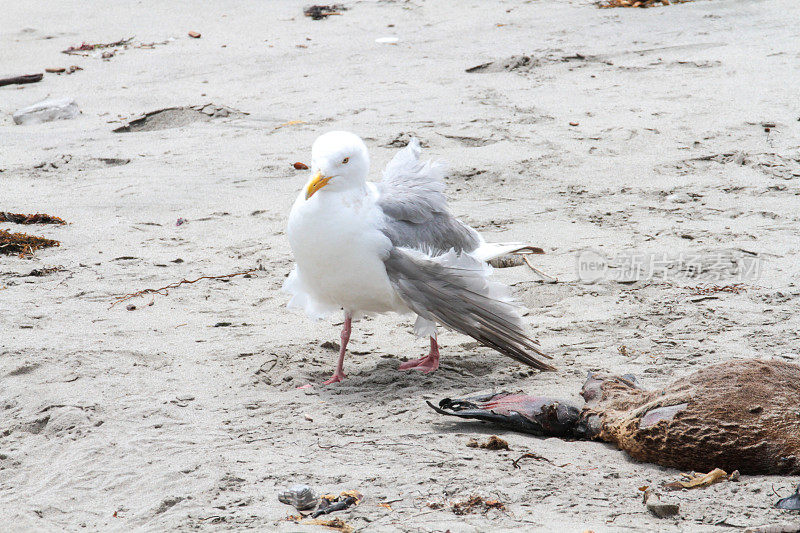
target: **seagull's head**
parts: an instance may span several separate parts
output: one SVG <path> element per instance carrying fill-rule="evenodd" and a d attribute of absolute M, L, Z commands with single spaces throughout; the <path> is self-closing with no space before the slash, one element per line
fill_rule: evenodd
<path fill-rule="evenodd" d="M 312 147 L 312 167 L 313 176 L 306 188 L 306 200 L 324 187 L 331 191 L 360 187 L 365 183 L 369 169 L 369 154 L 363 141 L 355 134 L 342 131 L 333 131 L 324 134 L 317 138 Z"/>

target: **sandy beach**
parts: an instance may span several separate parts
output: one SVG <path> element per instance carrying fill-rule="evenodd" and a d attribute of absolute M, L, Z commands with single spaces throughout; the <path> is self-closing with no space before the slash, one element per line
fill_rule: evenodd
<path fill-rule="evenodd" d="M 633 373 L 646 388 L 656 388 L 709 364 L 748 356 L 798 361 L 800 176 L 799 5 L 789 0 L 702 0 L 647 9 L 599 9 L 592 1 L 355 1 L 337 15 L 312 21 L 298 2 L 140 2 L 117 4 L 48 1 L 7 3 L 0 31 L 0 75 L 12 76 L 65 68 L 32 84 L 0 86 L 0 211 L 58 215 L 67 225 L 0 225 L 61 242 L 30 257 L 0 255 L 0 510 L 5 531 L 209 531 L 251 528 L 264 531 L 331 531 L 286 519 L 298 512 L 276 498 L 287 485 L 305 482 L 321 495 L 355 489 L 365 496 L 358 506 L 328 516 L 363 531 L 738 531 L 767 524 L 800 524 L 799 513 L 772 509 L 775 500 L 794 491 L 798 478 L 758 475 L 666 495 L 681 506 L 679 516 L 661 519 L 646 511 L 639 488 L 679 480 L 680 471 L 635 461 L 609 444 L 545 439 L 440 416 L 424 402 L 501 390 L 543 393 L 576 401 L 587 372 Z M 423 157 L 449 161 L 447 192 L 454 212 L 492 241 L 526 241 L 545 249 L 534 264 L 559 280 L 549 284 L 524 265 L 494 270 L 527 309 L 524 321 L 558 370 L 538 373 L 453 332 L 441 332 L 442 367 L 432 375 L 399 372 L 397 365 L 426 351 L 426 341 L 412 336 L 413 316 L 378 316 L 355 323 L 344 383 L 321 387 L 335 367 L 341 319 L 316 322 L 285 308 L 289 297 L 279 289 L 294 264 L 285 233 L 287 214 L 309 174 L 291 165 L 309 161 L 313 139 L 329 130 L 350 130 L 364 138 L 372 158 L 372 180 L 413 135 L 423 143 Z M 74 119 L 17 126 L 11 114 L 42 99 L 72 97 L 82 113 Z M 456 515 L 450 506 L 476 495 L 502 502 L 504 509 Z M 119 296 L 186 280 L 250 271 L 247 276 L 204 280 L 112 305 Z M 468 441 L 494 435 L 509 441 L 510 452 L 467 447 Z M 68 47 L 129 40 L 128 44 L 65 55 Z M 599 275 L 587 280 L 586 262 L 606 264 Z M 132 120 L 165 108 L 178 108 L 129 125 Z M 546 460 L 511 461 L 532 452 Z M 60 267 L 37 277 L 31 270 Z"/>

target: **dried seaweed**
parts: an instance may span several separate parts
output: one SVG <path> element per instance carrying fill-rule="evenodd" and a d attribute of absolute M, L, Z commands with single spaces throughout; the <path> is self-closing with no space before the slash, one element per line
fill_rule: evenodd
<path fill-rule="evenodd" d="M 598 3 L 599 8 L 633 7 L 646 8 L 661 5 L 667 6 L 666 5 L 690 2 L 694 0 L 604 0 Z"/>
<path fill-rule="evenodd" d="M 304 524 L 315 525 L 319 525 L 334 529 L 339 531 L 343 533 L 352 533 L 355 531 L 353 527 L 348 524 L 342 519 L 337 517 L 329 520 L 318 519 L 304 520 L 298 523 Z"/>
<path fill-rule="evenodd" d="M 32 214 L 27 214 L 4 212 L 0 211 L 0 222 L 8 222 L 20 224 L 58 224 L 62 225 L 67 223 L 63 219 L 49 215 L 40 213 Z"/>
<path fill-rule="evenodd" d="M 118 41 L 110 43 L 101 43 L 91 44 L 83 42 L 82 44 L 76 47 L 71 46 L 61 52 L 65 54 L 76 55 L 86 55 L 81 53 L 94 50 L 115 47 L 124 46 L 129 44 L 133 41 L 133 37 L 126 39 L 122 39 Z"/>
<path fill-rule="evenodd" d="M 747 290 L 742 284 L 733 284 L 724 286 L 714 285 L 706 286 L 704 287 L 700 286 L 692 288 L 692 295 L 708 295 L 720 292 L 724 292 L 738 294 Z"/>
<path fill-rule="evenodd" d="M 338 495 L 325 495 L 321 496 L 319 506 L 316 511 L 311 514 L 312 520 L 320 516 L 341 510 L 344 510 L 354 505 L 358 505 L 363 497 L 358 491 L 345 491 Z"/>
<path fill-rule="evenodd" d="M 60 242 L 55 240 L 45 238 L 21 233 L 12 233 L 6 230 L 0 230 L 0 253 L 8 255 L 12 255 L 16 254 L 22 257 L 31 256 L 36 250 L 49 247 L 60 246 Z"/>
<path fill-rule="evenodd" d="M 228 279 L 236 276 L 245 275 L 249 275 L 259 269 L 251 269 L 249 270 L 229 274 L 213 276 L 202 276 L 192 280 L 188 280 L 184 279 L 180 281 L 156 289 L 148 288 L 120 296 L 111 303 L 110 307 L 133 298 L 143 296 L 149 294 L 159 294 L 165 296 L 169 294 L 169 290 L 173 289 L 185 284 L 193 284 L 204 279 L 212 280 L 217 279 Z"/>
<path fill-rule="evenodd" d="M 507 441 L 492 434 L 486 442 L 482 443 L 474 439 L 470 440 L 465 446 L 473 448 L 478 448 L 490 450 L 510 450 L 509 446 Z"/>

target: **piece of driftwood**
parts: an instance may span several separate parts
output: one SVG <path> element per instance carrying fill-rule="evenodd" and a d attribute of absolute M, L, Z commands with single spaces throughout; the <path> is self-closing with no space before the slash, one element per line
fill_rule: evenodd
<path fill-rule="evenodd" d="M 38 74 L 33 74 L 17 76 L 5 78 L 0 78 L 0 86 L 10 85 L 17 84 L 26 84 L 40 82 L 43 78 L 43 73 L 36 73 Z"/>

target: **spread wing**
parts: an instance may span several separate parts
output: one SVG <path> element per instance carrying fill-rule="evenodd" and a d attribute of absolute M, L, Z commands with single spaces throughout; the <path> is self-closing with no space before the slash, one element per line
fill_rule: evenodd
<path fill-rule="evenodd" d="M 518 361 L 542 370 L 554 369 L 530 353 L 549 358 L 537 348 L 538 342 L 530 338 L 525 332 L 519 312 L 512 302 L 507 287 L 488 279 L 490 268 L 479 260 L 467 254 L 457 254 L 453 251 L 434 257 L 430 257 L 414 250 L 394 247 L 384 262 L 389 279 L 397 293 L 407 306 L 425 320 L 437 322 L 473 338 L 482 344 Z"/>
<path fill-rule="evenodd" d="M 444 193 L 444 164 L 437 162 L 422 162 L 418 159 L 421 151 L 418 139 L 412 139 L 406 148 L 398 152 L 385 169 L 382 181 L 376 184 L 379 192 L 378 204 L 386 216 L 385 225 L 382 230 L 389 238 L 394 246 L 412 248 L 433 256 L 441 255 L 453 249 L 457 252 L 473 252 L 482 242 L 476 231 L 459 221 L 450 213 Z"/>

